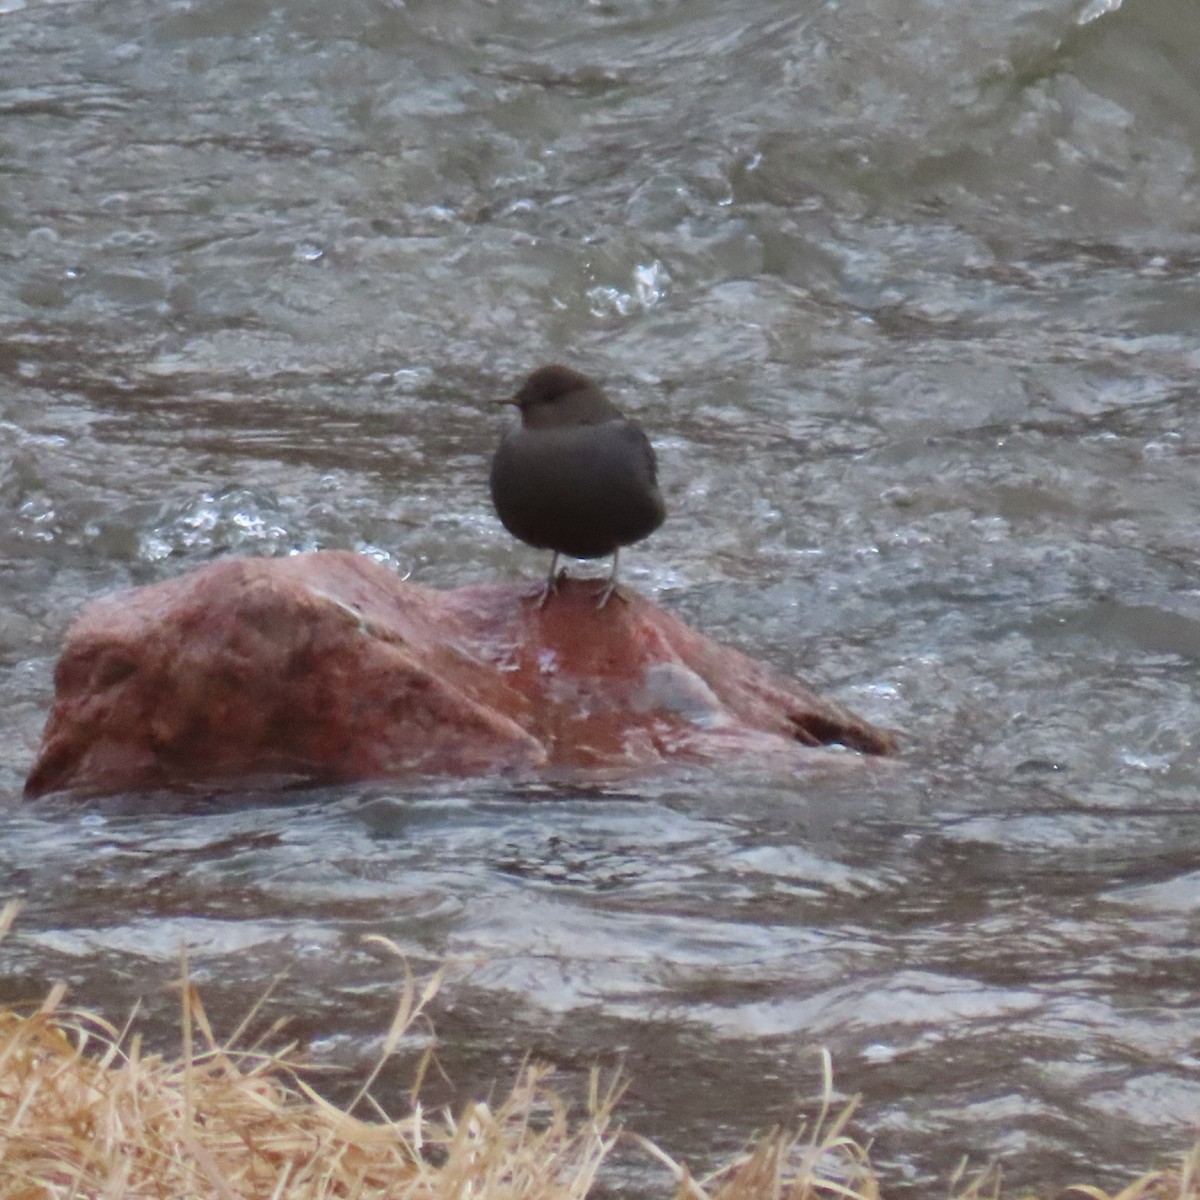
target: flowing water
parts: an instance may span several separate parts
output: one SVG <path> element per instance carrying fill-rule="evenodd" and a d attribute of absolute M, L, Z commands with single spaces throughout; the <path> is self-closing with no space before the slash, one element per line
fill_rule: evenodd
<path fill-rule="evenodd" d="M 377 1056 L 402 974 L 397 960 L 363 935 L 391 937 L 418 967 L 452 963 L 433 1013 L 449 1099 L 478 1095 L 532 1053 L 555 1063 L 569 1092 L 594 1064 L 627 1066 L 627 1122 L 703 1170 L 762 1128 L 812 1111 L 826 1047 L 841 1091 L 864 1096 L 856 1124 L 895 1187 L 944 1181 L 964 1153 L 977 1168 L 1000 1157 L 1012 1186 L 1117 1181 L 1188 1144 L 1200 1119 L 1200 629 L 1197 369 L 1200 365 L 1200 6 L 1175 0 L 571 0 L 0 0 L 0 881 L 25 909 L 0 951 L 0 1003 L 38 999 L 55 979 L 118 1021 L 140 999 L 150 1034 L 169 1046 L 182 944 L 218 1027 L 227 1028 L 282 970 L 275 1008 L 344 1095 Z M 545 561 L 506 536 L 489 508 L 485 469 L 505 419 L 487 405 L 548 359 L 592 372 L 654 435 L 671 518 L 623 563 L 626 580 L 706 631 L 809 681 L 905 737 L 901 765 L 786 779 L 741 768 L 684 771 L 621 790 L 377 785 L 276 797 L 24 804 L 19 796 L 52 694 L 52 666 L 74 612 L 103 591 L 166 578 L 225 555 L 352 547 L 431 587 L 541 573 Z M 617 1165 L 617 1186 L 663 1191 L 665 1177 L 644 1162 Z M 402 1095 L 415 1046 L 379 1082 L 385 1103 Z"/>

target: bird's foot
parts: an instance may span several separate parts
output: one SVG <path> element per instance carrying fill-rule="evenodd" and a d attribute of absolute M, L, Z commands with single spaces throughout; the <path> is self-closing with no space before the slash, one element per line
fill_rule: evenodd
<path fill-rule="evenodd" d="M 603 609 L 611 598 L 615 598 L 625 604 L 629 604 L 629 600 L 620 589 L 615 579 L 609 579 L 599 591 L 594 594 L 597 598 L 596 609 Z"/>
<path fill-rule="evenodd" d="M 540 610 L 544 608 L 551 596 L 557 594 L 559 582 L 566 576 L 566 567 L 556 574 L 552 571 L 538 588 L 527 596 L 527 600 Z"/>
<path fill-rule="evenodd" d="M 551 578 L 545 580 L 539 587 L 525 596 L 525 600 L 539 610 L 543 609 L 552 595 L 557 593 L 557 581 Z"/>

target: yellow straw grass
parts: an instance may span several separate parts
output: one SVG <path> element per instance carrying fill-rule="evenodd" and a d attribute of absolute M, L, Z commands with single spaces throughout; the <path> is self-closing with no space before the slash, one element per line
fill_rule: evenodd
<path fill-rule="evenodd" d="M 576 1114 L 547 1086 L 548 1068 L 527 1064 L 507 1096 L 497 1104 L 474 1101 L 457 1113 L 427 1113 L 418 1096 L 429 1054 L 417 1066 L 408 1115 L 392 1120 L 376 1108 L 369 1092 L 379 1072 L 422 1017 L 440 982 L 440 974 L 420 985 L 407 973 L 378 1064 L 345 1109 L 331 1104 L 300 1078 L 292 1047 L 268 1052 L 261 1041 L 278 1035 L 277 1024 L 258 1043 L 240 1046 L 262 1000 L 224 1043 L 217 1040 L 189 978 L 184 957 L 181 990 L 182 1053 L 176 1061 L 144 1052 L 137 1032 L 118 1029 L 96 1014 L 61 1007 L 65 989 L 56 986 L 32 1014 L 0 1011 L 0 1200 L 406 1200 L 581 1200 L 592 1193 L 601 1165 L 619 1138 L 666 1168 L 674 1179 L 674 1200 L 880 1200 L 881 1184 L 866 1151 L 847 1131 L 855 1103 L 835 1108 L 830 1060 L 824 1055 L 824 1100 L 811 1127 L 768 1134 L 719 1170 L 701 1179 L 640 1135 L 620 1132 L 613 1117 L 621 1087 L 593 1073 L 585 1110 Z M 1068 1189 L 1083 1200 L 1200 1200 L 1200 1152 L 1197 1146 L 1177 1170 L 1149 1172 L 1113 1196 L 1091 1186 Z M 938 1193 L 979 1200 L 999 1194 L 999 1177 L 994 1174 L 962 1187 L 960 1178 Z M 12 923 L 16 907 L 0 909 L 0 938 Z M 370 1120 L 354 1114 L 368 1108 Z"/>

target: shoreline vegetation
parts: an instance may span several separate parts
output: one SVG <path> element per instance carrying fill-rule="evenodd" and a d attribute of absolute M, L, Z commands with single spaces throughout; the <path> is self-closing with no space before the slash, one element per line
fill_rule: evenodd
<path fill-rule="evenodd" d="M 295 1047 L 263 1048 L 281 1030 L 278 1022 L 254 1040 L 249 1036 L 268 991 L 227 1039 L 217 1040 L 189 976 L 185 954 L 181 974 L 181 1054 L 175 1059 L 145 1052 L 133 1019 L 121 1030 L 95 1013 L 63 1007 L 66 987 L 58 984 L 33 1012 L 0 1011 L 0 1200 L 100 1198 L 107 1200 L 249 1200 L 581 1200 L 593 1194 L 603 1162 L 618 1142 L 663 1167 L 662 1197 L 677 1200 L 880 1200 L 888 1184 L 848 1129 L 855 1104 L 835 1101 L 828 1055 L 819 1115 L 802 1127 L 768 1133 L 712 1174 L 699 1178 L 618 1120 L 621 1080 L 592 1073 L 586 1105 L 572 1107 L 551 1089 L 549 1068 L 527 1063 L 506 1097 L 466 1104 L 457 1113 L 426 1111 L 419 1092 L 433 1053 L 427 1049 L 414 1074 L 408 1115 L 393 1120 L 375 1106 L 369 1091 L 389 1057 L 428 1020 L 423 1012 L 441 984 L 441 972 L 420 984 L 408 973 L 378 1063 L 345 1109 L 329 1103 L 305 1082 Z M 1200 1143 L 1173 1169 L 1148 1172 L 1115 1195 L 1084 1184 L 1054 1193 L 1103 1200 L 1200 1200 Z M 963 1200 L 983 1200 L 1004 1194 L 999 1174 L 953 1179 L 939 1193 Z M 0 910 L 0 937 L 11 925 L 17 905 Z"/>

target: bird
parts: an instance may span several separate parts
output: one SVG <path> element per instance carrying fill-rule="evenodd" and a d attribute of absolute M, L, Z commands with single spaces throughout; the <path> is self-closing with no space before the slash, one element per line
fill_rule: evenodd
<path fill-rule="evenodd" d="M 503 436 L 491 462 L 489 485 L 496 512 L 508 533 L 533 547 L 553 552 L 549 575 L 535 598 L 541 609 L 557 588 L 555 572 L 561 554 L 585 560 L 613 555 L 611 575 L 597 595 L 597 608 L 603 608 L 614 594 L 623 599 L 617 589 L 619 550 L 642 540 L 664 523 L 666 508 L 658 483 L 655 451 L 639 423 L 625 417 L 598 385 L 580 372 L 556 363 L 538 367 L 526 378 L 516 395 L 498 402 L 516 406 L 521 418 Z"/>

